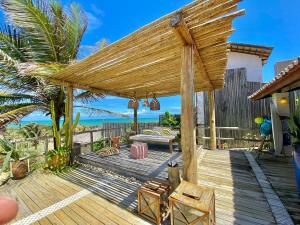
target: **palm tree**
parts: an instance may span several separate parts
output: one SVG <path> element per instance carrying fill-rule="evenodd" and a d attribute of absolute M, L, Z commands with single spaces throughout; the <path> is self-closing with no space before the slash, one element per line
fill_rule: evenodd
<path fill-rule="evenodd" d="M 54 101 L 56 110 L 55 114 L 58 128 L 60 119 L 64 117 L 64 107 L 66 95 L 64 89 L 55 85 L 51 85 L 47 79 L 41 75 L 48 74 L 63 68 L 69 64 L 76 60 L 82 38 L 87 26 L 87 20 L 85 14 L 78 4 L 72 4 L 65 10 L 61 4 L 54 0 L 50 1 L 42 0 L 0 0 L 0 3 L 9 24 L 0 30 L 0 88 L 5 91 L 0 92 L 0 127 L 4 126 L 11 122 L 18 120 L 31 113 L 38 110 L 45 112 L 45 114 L 50 115 L 50 100 Z M 74 100 L 92 100 L 105 97 L 103 94 L 94 94 L 87 91 L 79 91 Z M 33 74 L 38 76 L 28 76 Z M 104 112 L 111 113 L 109 110 Z"/>

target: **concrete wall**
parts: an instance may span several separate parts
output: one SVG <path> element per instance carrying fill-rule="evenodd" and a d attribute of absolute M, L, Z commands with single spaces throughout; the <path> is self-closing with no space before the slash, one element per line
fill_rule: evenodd
<path fill-rule="evenodd" d="M 227 67 L 227 69 L 245 68 L 247 72 L 247 81 L 252 82 L 261 82 L 263 81 L 262 68 L 262 61 L 260 57 L 259 56 L 241 53 L 233 52 L 229 52 L 228 62 Z"/>

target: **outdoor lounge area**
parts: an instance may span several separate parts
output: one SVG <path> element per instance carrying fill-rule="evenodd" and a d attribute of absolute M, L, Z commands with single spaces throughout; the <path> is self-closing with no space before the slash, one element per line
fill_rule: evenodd
<path fill-rule="evenodd" d="M 96 45 L 97 50 L 79 61 L 77 53 L 81 47 L 81 38 L 87 28 L 84 24 L 84 12 L 79 5 L 70 5 L 70 12 L 64 13 L 63 4 L 38 1 L 0 1 L 0 6 L 8 15 L 19 22 L 17 27 L 25 24 L 21 18 L 30 24 L 20 28 L 28 31 L 33 37 L 25 42 L 25 47 L 13 49 L 11 56 L 4 51 L 24 42 L 11 39 L 22 37 L 15 29 L 13 36 L 8 26 L 8 36 L 4 39 L 9 45 L 6 50 L 0 36 L 0 73 L 3 86 L 19 80 L 16 93 L 0 93 L 0 122 L 0 129 L 38 110 L 51 120 L 50 126 L 41 128 L 35 124 L 0 133 L 1 161 L 0 176 L 0 224 L 27 225 L 31 224 L 44 225 L 83 225 L 140 225 L 289 225 L 300 224 L 300 182 L 300 103 L 298 114 L 292 115 L 290 108 L 295 111 L 299 99 L 282 92 L 292 92 L 300 88 L 300 57 L 294 61 L 270 83 L 262 86 L 262 66 L 267 63 L 273 48 L 249 44 L 229 43 L 229 39 L 234 30 L 233 23 L 237 17 L 244 16 L 245 10 L 239 7 L 240 0 L 196 0 L 141 27 L 113 43 Z M 104 121 L 96 120 L 96 126 L 80 127 L 81 118 L 92 120 L 94 111 L 115 116 Z M 30 41 L 35 41 L 34 46 L 39 54 L 26 54 L 15 61 L 14 57 L 30 49 Z M 230 114 L 230 123 L 219 127 L 217 114 L 226 114 Z M 46 35 L 40 35 L 32 24 L 32 20 L 38 28 L 43 21 L 52 28 L 45 31 Z M 226 74 L 232 81 L 226 88 L 232 93 L 225 97 L 219 91 L 224 88 Z M 240 125 L 233 124 L 237 119 L 230 106 L 243 110 L 239 118 Z M 107 96 L 109 109 L 95 109 Z M 154 114 L 157 118 L 153 121 L 143 116 L 145 112 Z M 228 142 L 238 142 L 243 148 L 228 146 Z M 23 96 L 24 82 L 32 83 Z M 228 69 L 229 51 L 234 68 Z M 252 103 L 270 96 L 274 97 L 258 104 Z M 169 104 L 174 96 L 179 100 L 177 105 Z M 91 10 L 98 11 L 98 17 L 104 13 L 91 5 Z M 40 40 L 39 37 L 53 36 L 51 40 Z M 164 110 L 176 108 L 177 115 Z M 48 58 L 42 48 L 54 54 Z M 6 70 L 2 70 L 3 61 L 8 61 Z M 251 90 L 257 87 L 262 87 L 253 94 Z M 121 101 L 122 111 L 115 103 Z M 248 68 L 240 67 L 249 61 Z M 24 106 L 25 110 L 18 111 L 20 105 Z M 30 96 L 37 91 L 38 98 Z M 1 102 L 17 104 L 8 106 Z M 253 74 L 256 79 L 248 82 Z M 92 17 L 87 11 L 87 19 Z M 92 46 L 83 46 L 91 50 Z M 63 36 L 72 33 L 68 38 Z M 77 105 L 81 100 L 83 105 Z"/>

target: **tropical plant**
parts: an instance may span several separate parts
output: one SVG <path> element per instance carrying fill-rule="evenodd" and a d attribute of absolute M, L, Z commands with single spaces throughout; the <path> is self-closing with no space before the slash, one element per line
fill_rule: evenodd
<path fill-rule="evenodd" d="M 68 148 L 71 146 L 71 137 L 73 133 L 73 131 L 76 127 L 78 124 L 80 117 L 80 113 L 78 112 L 75 119 L 75 123 L 70 127 L 70 120 L 73 120 L 73 118 L 69 118 L 69 108 L 68 99 L 67 97 L 65 107 L 65 111 L 66 113 L 64 122 L 60 130 L 56 125 L 58 123 L 53 119 L 52 122 L 53 130 L 53 134 L 55 138 L 57 148 L 63 148 L 61 147 Z M 55 112 L 55 106 L 54 101 L 51 101 L 50 106 L 51 110 L 51 114 L 52 118 L 56 117 Z M 61 138 L 64 133 L 64 137 L 65 135 L 64 145 L 61 144 Z"/>
<path fill-rule="evenodd" d="M 107 146 L 107 141 L 103 138 L 101 138 L 93 144 L 93 151 L 97 151 Z"/>
<path fill-rule="evenodd" d="M 165 112 L 165 113 L 162 120 L 162 125 L 168 127 L 175 127 L 180 125 L 180 121 L 178 120 L 168 112 Z"/>
<path fill-rule="evenodd" d="M 288 124 L 290 132 L 291 137 L 293 144 L 298 145 L 300 144 L 300 107 L 298 107 L 294 115 L 288 120 Z"/>
<path fill-rule="evenodd" d="M 4 154 L 6 154 L 6 156 L 3 162 L 2 168 L 0 170 L 0 174 L 6 170 L 8 168 L 9 162 L 12 159 L 16 161 L 19 160 L 20 157 L 15 145 L 11 143 L 11 141 L 5 138 L 1 139 L 0 140 L 0 152 Z"/>
<path fill-rule="evenodd" d="M 21 133 L 23 137 L 27 138 L 31 138 L 36 140 L 33 140 L 33 144 L 36 150 L 39 143 L 40 142 L 36 139 L 43 136 L 44 135 L 43 131 L 40 126 L 39 124 L 35 123 L 30 123 L 26 125 L 22 127 L 21 126 L 20 133 Z"/>
<path fill-rule="evenodd" d="M 71 148 L 72 142 L 71 144 L 71 139 L 73 132 L 77 125 L 80 117 L 80 113 L 77 113 L 74 125 L 70 126 L 70 120 L 73 120 L 73 118 L 69 118 L 69 108 L 68 99 L 67 97 L 65 107 L 65 111 L 66 113 L 64 122 L 61 128 L 60 129 L 56 126 L 57 122 L 53 119 L 52 121 L 53 125 L 53 134 L 55 138 L 56 144 L 56 148 L 52 150 L 47 153 L 47 159 L 48 167 L 52 170 L 59 172 L 61 171 L 68 165 L 70 157 Z M 55 106 L 54 101 L 50 101 L 50 106 L 52 118 L 56 118 L 55 113 Z M 62 135 L 64 135 L 64 144 L 62 144 Z"/>
<path fill-rule="evenodd" d="M 46 115 L 51 115 L 50 108 L 50 101 L 53 100 L 55 107 L 55 117 L 56 125 L 59 129 L 59 120 L 65 116 L 64 107 L 66 95 L 63 89 L 49 83 L 49 76 L 53 73 L 65 67 L 77 58 L 81 40 L 87 27 L 87 20 L 85 14 L 78 4 L 71 4 L 68 8 L 64 8 L 57 0 L 0 0 L 0 2 L 9 24 L 11 24 L 0 29 L 0 85 L 3 92 L 0 92 L 0 128 L 11 122 L 16 121 L 28 115 L 37 110 L 43 111 Z M 75 100 L 85 100 L 104 98 L 102 93 L 94 94 L 88 91 L 79 91 L 75 96 Z M 107 113 L 114 113 L 109 111 L 104 111 Z"/>

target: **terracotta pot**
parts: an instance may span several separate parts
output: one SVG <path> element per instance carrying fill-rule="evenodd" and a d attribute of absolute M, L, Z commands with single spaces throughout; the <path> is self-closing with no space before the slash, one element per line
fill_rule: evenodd
<path fill-rule="evenodd" d="M 112 147 L 117 148 L 119 149 L 120 147 L 120 136 L 115 136 L 117 137 L 112 137 L 112 143 L 113 141 Z"/>
<path fill-rule="evenodd" d="M 26 177 L 28 171 L 28 167 L 26 161 L 17 161 L 12 163 L 12 173 L 14 178 L 17 179 L 21 179 L 25 177 Z"/>

